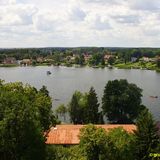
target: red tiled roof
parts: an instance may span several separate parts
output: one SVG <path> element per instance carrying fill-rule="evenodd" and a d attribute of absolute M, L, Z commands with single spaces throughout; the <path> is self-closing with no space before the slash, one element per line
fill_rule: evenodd
<path fill-rule="evenodd" d="M 74 145 L 75 144 L 79 144 L 79 140 L 78 136 L 80 132 L 80 129 L 85 126 L 83 125 L 58 125 L 54 128 L 53 126 L 47 135 L 47 139 L 46 144 L 70 144 Z M 118 128 L 116 127 L 121 127 L 128 132 L 132 132 L 131 133 L 135 130 L 136 130 L 136 126 L 134 125 L 121 125 L 113 124 L 115 125 L 108 124 L 106 125 L 96 125 L 97 127 L 101 127 L 105 129 L 107 132 L 109 129 Z"/>

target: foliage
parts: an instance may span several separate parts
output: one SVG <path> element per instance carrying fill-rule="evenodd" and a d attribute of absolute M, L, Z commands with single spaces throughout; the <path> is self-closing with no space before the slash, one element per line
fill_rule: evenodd
<path fill-rule="evenodd" d="M 139 117 L 136 124 L 137 126 L 137 130 L 135 132 L 136 141 L 135 144 L 135 150 L 136 160 L 149 160 L 153 159 L 148 155 L 151 153 L 160 153 L 160 150 L 158 150 L 158 146 L 160 143 L 160 137 L 158 135 L 158 130 L 151 114 L 146 108 L 139 116 Z"/>
<path fill-rule="evenodd" d="M 80 132 L 80 148 L 82 149 L 82 153 L 87 157 L 87 160 L 102 160 L 102 156 L 104 160 L 104 155 L 106 151 L 106 142 L 107 144 L 106 131 L 104 129 L 95 127 L 94 125 L 89 125 L 87 126 L 82 128 Z"/>
<path fill-rule="evenodd" d="M 102 122 L 100 118 L 101 111 L 99 114 L 98 108 L 99 110 L 99 105 L 96 92 L 95 91 L 93 87 L 91 87 L 89 92 L 86 96 L 87 102 L 85 109 L 85 124 L 89 123 L 98 124 L 98 123 L 102 124 L 103 123 L 103 119 Z"/>
<path fill-rule="evenodd" d="M 76 146 L 61 146 L 47 145 L 46 149 L 47 148 L 46 160 L 86 160 L 86 159 L 82 154 L 80 149 L 78 145 Z"/>
<path fill-rule="evenodd" d="M 108 82 L 105 87 L 104 92 L 104 94 L 102 100 L 102 108 L 104 113 L 107 117 L 110 122 L 113 123 L 121 123 L 119 124 L 133 123 L 142 109 L 144 109 L 144 106 L 141 105 L 142 90 L 134 84 L 126 82 L 128 81 L 126 80 L 115 80 L 111 81 L 108 81 Z"/>
<path fill-rule="evenodd" d="M 99 105 L 97 98 L 97 95 L 93 87 L 92 86 L 89 92 L 89 93 L 82 94 L 81 92 L 76 91 L 73 95 L 71 101 L 69 105 L 69 112 L 71 120 L 74 124 L 85 124 L 92 123 L 94 124 L 103 123 L 103 117 L 101 113 L 101 112 L 98 111 Z"/>
<path fill-rule="evenodd" d="M 55 124 L 56 120 L 51 110 L 51 98 L 46 96 L 39 91 L 38 91 L 33 87 L 26 85 L 25 86 L 21 83 L 5 83 L 1 81 L 0 86 L 0 159 L 4 160 L 8 159 L 13 160 L 37 160 L 35 159 L 41 160 L 45 160 L 45 138 L 43 132 L 49 129 L 51 125 Z"/>
<path fill-rule="evenodd" d="M 160 58 L 158 58 L 157 61 L 157 67 L 160 68 Z"/>
<path fill-rule="evenodd" d="M 115 61 L 114 57 L 110 57 L 108 60 L 108 64 L 112 65 Z"/>
<path fill-rule="evenodd" d="M 68 110 L 67 109 L 64 105 L 63 103 L 62 105 L 61 105 L 56 109 L 56 113 L 61 116 L 63 116 L 65 122 L 66 118 L 65 116 Z"/>
<path fill-rule="evenodd" d="M 119 128 L 111 129 L 107 134 L 107 138 L 108 138 L 111 145 L 108 146 L 110 154 L 110 155 L 113 159 L 124 160 L 134 160 L 134 152 L 133 152 L 134 150 L 133 143 L 135 139 L 134 135 L 130 133 L 129 133 L 122 128 L 120 126 Z"/>

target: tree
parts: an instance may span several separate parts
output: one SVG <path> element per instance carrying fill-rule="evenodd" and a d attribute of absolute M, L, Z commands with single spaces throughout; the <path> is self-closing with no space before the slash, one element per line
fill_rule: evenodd
<path fill-rule="evenodd" d="M 98 110 L 99 109 L 99 105 L 96 92 L 95 91 L 93 87 L 91 87 L 89 93 L 85 96 L 87 96 L 87 106 L 85 108 L 85 114 L 86 114 L 85 118 L 86 116 L 85 120 L 85 124 L 89 123 L 96 124 L 101 123 L 100 120 L 100 114 Z"/>
<path fill-rule="evenodd" d="M 82 53 L 79 58 L 79 64 L 82 65 L 83 65 L 85 61 L 84 56 Z"/>
<path fill-rule="evenodd" d="M 66 114 L 68 110 L 67 109 L 64 105 L 63 103 L 62 105 L 61 105 L 56 109 L 56 113 L 60 115 L 61 116 L 63 116 L 65 122 L 66 118 L 65 114 Z"/>
<path fill-rule="evenodd" d="M 115 61 L 116 60 L 112 57 L 111 56 L 108 60 L 108 64 L 112 65 Z"/>
<path fill-rule="evenodd" d="M 108 146 L 109 150 L 107 154 L 110 153 L 110 158 L 111 156 L 114 160 L 118 159 L 119 160 L 135 160 L 134 153 L 134 149 L 133 145 L 135 138 L 135 136 L 131 133 L 129 133 L 122 128 L 120 126 L 119 128 L 115 128 L 110 130 L 107 134 L 107 137 L 111 145 Z"/>
<path fill-rule="evenodd" d="M 45 159 L 45 140 L 44 131 L 48 130 L 53 124 L 56 120 L 51 110 L 51 99 L 43 94 L 39 91 L 29 85 L 25 85 L 25 86 L 21 83 L 10 83 L 4 84 L 4 82 L 0 81 L 0 160 L 8 160 L 6 159 L 14 160 L 33 160 L 37 159 L 41 160 Z"/>
<path fill-rule="evenodd" d="M 97 95 L 93 87 L 92 86 L 89 92 L 90 93 L 86 93 L 82 94 L 81 92 L 76 91 L 73 95 L 71 101 L 69 105 L 69 112 L 71 120 L 74 124 L 85 124 L 92 123 L 94 124 L 103 123 L 103 117 L 102 113 L 98 111 L 99 105 L 97 98 Z"/>
<path fill-rule="evenodd" d="M 160 68 L 160 58 L 158 58 L 157 61 L 157 67 Z"/>
<path fill-rule="evenodd" d="M 49 95 L 49 91 L 48 91 L 46 86 L 43 85 L 41 89 L 39 91 L 48 97 Z"/>
<path fill-rule="evenodd" d="M 158 130 L 151 114 L 151 112 L 150 114 L 146 108 L 139 116 L 136 123 L 137 127 L 137 131 L 136 129 L 135 134 L 136 139 L 135 146 L 135 150 L 136 160 L 150 160 L 153 158 L 149 156 L 151 152 L 152 153 L 160 153 L 160 149 L 159 151 L 157 148 L 160 142 L 160 137 L 158 135 Z"/>
<path fill-rule="evenodd" d="M 71 120 L 71 122 L 73 122 L 75 124 L 82 124 L 83 122 L 83 118 L 84 120 L 83 116 L 84 115 L 83 112 L 82 106 L 83 107 L 80 103 L 81 98 L 82 100 L 82 94 L 80 92 L 76 91 L 73 95 L 71 101 L 69 105 L 69 112 Z"/>
<path fill-rule="evenodd" d="M 144 106 L 141 105 L 142 89 L 141 89 L 134 84 L 126 82 L 128 81 L 126 80 L 114 80 L 112 81 L 108 81 L 108 82 L 105 87 L 104 92 L 104 94 L 102 100 L 102 108 L 104 113 L 107 117 L 110 122 L 113 123 L 122 123 L 120 124 L 127 123 L 133 123 L 134 121 L 137 117 L 140 112 L 140 111 L 144 109 Z"/>
<path fill-rule="evenodd" d="M 80 131 L 80 148 L 81 148 L 83 153 L 87 158 L 87 160 L 102 160 L 102 158 L 106 151 L 106 146 L 107 140 L 106 131 L 104 129 L 95 127 L 94 125 L 89 125 L 85 127 L 83 127 Z M 105 160 L 105 158 L 103 159 Z"/>

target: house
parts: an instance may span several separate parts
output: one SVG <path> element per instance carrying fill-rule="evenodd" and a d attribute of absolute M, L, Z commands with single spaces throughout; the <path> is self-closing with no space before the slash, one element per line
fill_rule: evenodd
<path fill-rule="evenodd" d="M 24 59 L 21 61 L 21 65 L 28 66 L 32 64 L 32 60 L 30 59 Z"/>
<path fill-rule="evenodd" d="M 46 144 L 67 145 L 75 145 L 79 144 L 80 140 L 79 139 L 80 129 L 86 125 L 57 125 L 56 127 L 52 127 L 50 131 L 47 134 L 47 139 Z M 110 129 L 121 127 L 128 132 L 132 133 L 135 129 L 136 131 L 136 126 L 134 125 L 123 125 L 111 124 L 108 124 L 104 125 L 95 125 L 96 127 L 100 127 L 105 129 L 107 133 Z"/>
<path fill-rule="evenodd" d="M 8 57 L 5 59 L 4 60 L 3 64 L 17 64 L 17 62 L 15 58 L 13 57 Z"/>
<path fill-rule="evenodd" d="M 110 54 L 106 54 L 105 56 L 104 54 L 104 58 L 105 62 L 109 62 L 107 61 L 112 57 L 114 56 Z"/>
<path fill-rule="evenodd" d="M 84 56 L 85 62 L 88 62 L 91 58 L 92 56 L 88 54 L 83 54 Z"/>
<path fill-rule="evenodd" d="M 35 60 L 39 63 L 41 63 L 45 60 L 44 59 L 43 57 L 39 57 Z"/>

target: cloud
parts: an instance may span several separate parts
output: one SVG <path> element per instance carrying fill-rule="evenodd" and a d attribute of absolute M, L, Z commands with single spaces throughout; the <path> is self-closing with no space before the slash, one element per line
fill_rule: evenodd
<path fill-rule="evenodd" d="M 0 22 L 0 26 L 8 26 L 23 25 L 27 25 L 32 24 L 32 20 L 33 16 L 37 11 L 36 7 L 35 7 L 32 5 L 24 5 L 22 4 L 12 5 L 8 4 L 10 5 L 0 6 L 0 17 L 1 21 Z"/>
<path fill-rule="evenodd" d="M 0 5 L 5 5 L 12 4 L 16 4 L 16 0 L 0 0 Z"/>
<path fill-rule="evenodd" d="M 128 0 L 128 3 L 131 8 L 137 10 L 152 11 L 159 11 L 160 9 L 160 1 L 158 0 Z"/>
<path fill-rule="evenodd" d="M 70 15 L 71 20 L 76 21 L 83 21 L 86 16 L 86 13 L 81 9 L 77 7 L 73 8 L 72 9 Z"/>
<path fill-rule="evenodd" d="M 28 47 L 35 46 L 39 47 L 44 46 L 83 46 L 81 45 L 90 46 L 90 45 L 99 46 L 157 46 L 160 39 L 160 32 L 159 28 L 160 24 L 160 15 L 159 10 L 160 4 L 160 0 L 57 0 L 7 0 L 0 0 L 0 47 Z"/>
<path fill-rule="evenodd" d="M 111 29 L 111 27 L 108 21 L 104 19 L 103 20 L 100 16 L 96 16 L 94 23 L 93 28 L 99 30 L 106 30 Z"/>
<path fill-rule="evenodd" d="M 135 25 L 140 23 L 140 19 L 139 16 L 135 15 L 115 15 L 117 16 L 112 16 L 113 20 L 114 18 L 116 22 L 124 24 L 132 24 L 133 25 L 134 24 Z"/>
<path fill-rule="evenodd" d="M 45 13 L 41 13 L 37 14 L 34 18 L 34 25 L 37 30 L 38 31 L 42 31 L 46 32 L 45 31 L 49 32 L 54 31 L 57 29 L 60 24 L 60 22 L 57 16 L 56 18 L 56 15 L 52 12 L 47 12 Z"/>

